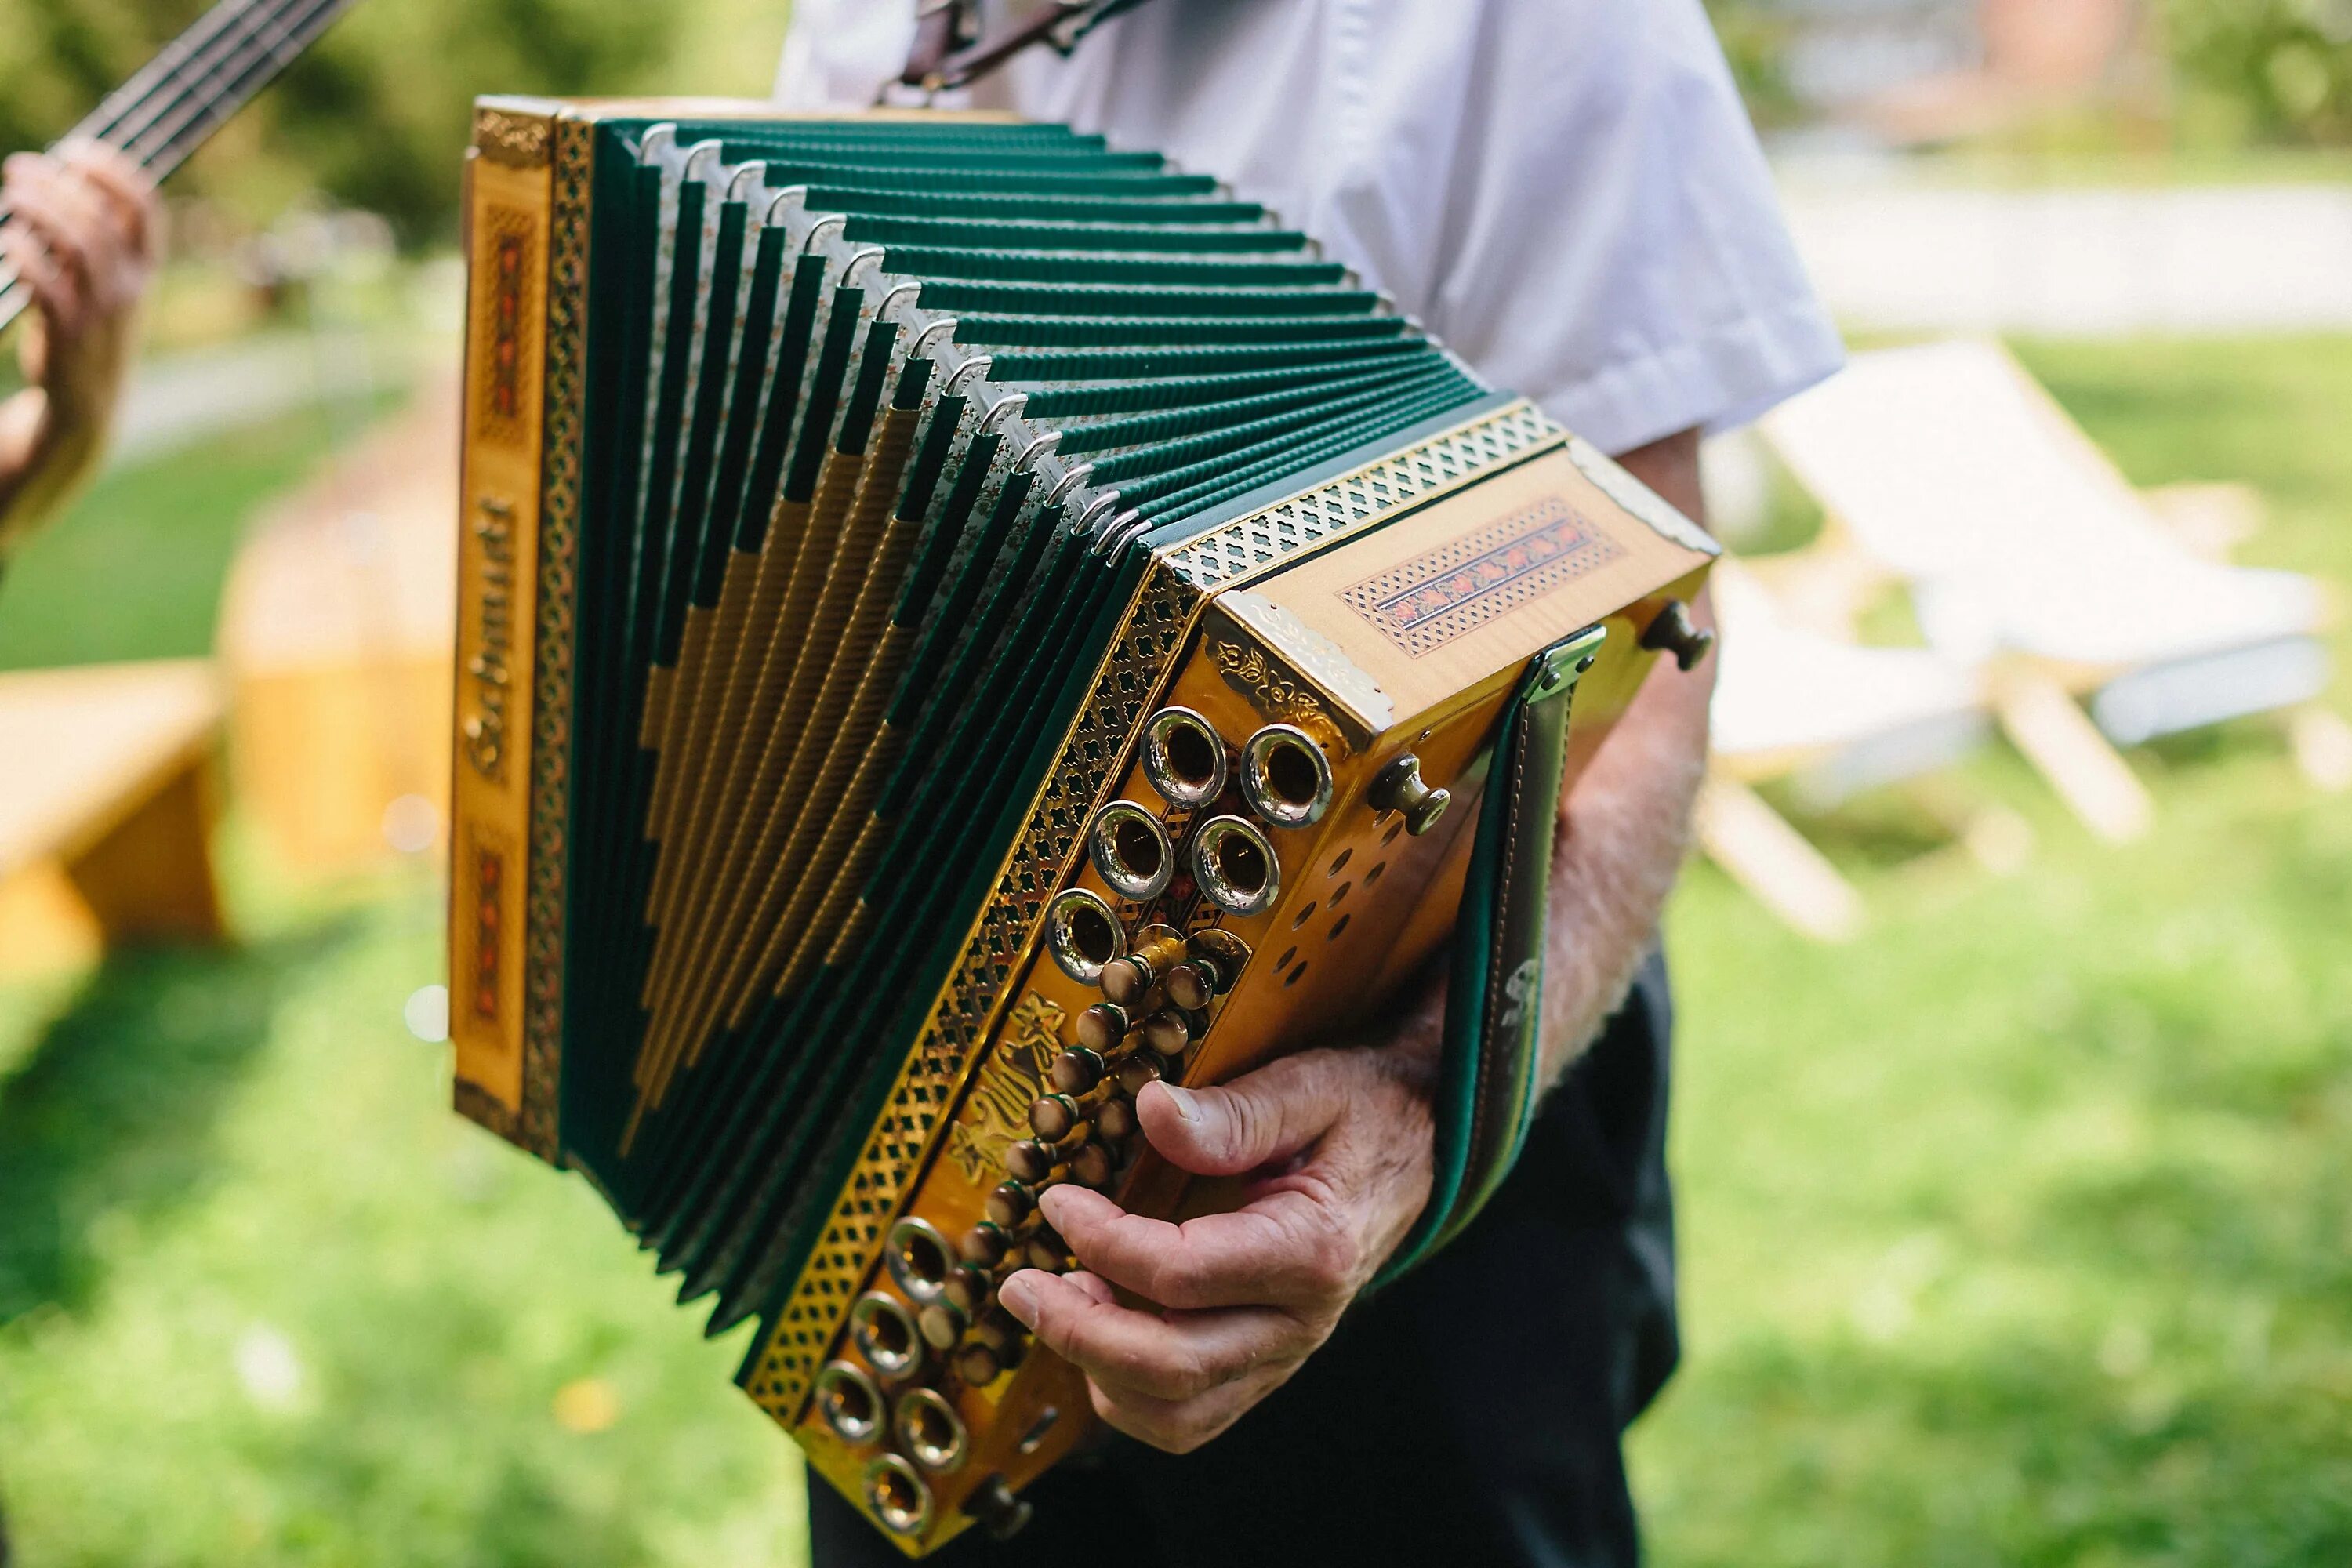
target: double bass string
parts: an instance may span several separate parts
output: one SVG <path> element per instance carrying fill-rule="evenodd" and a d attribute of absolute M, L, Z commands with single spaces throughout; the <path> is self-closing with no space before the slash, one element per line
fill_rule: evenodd
<path fill-rule="evenodd" d="M 246 102 L 352 4 L 354 0 L 224 0 L 190 26 L 76 126 L 71 135 L 101 141 L 124 152 L 158 180 L 176 169 L 218 124 Z M 31 299 L 12 264 L 0 263 L 0 331 L 14 321 Z M 10 221 L 6 208 L 0 205 L 0 226 Z"/>
<path fill-rule="evenodd" d="M 224 0 L 197 19 L 80 121 L 68 135 L 116 142 L 143 107 L 150 110 L 148 120 L 164 97 L 185 89 L 190 70 L 198 68 L 215 47 L 251 13 L 265 5 L 286 5 L 293 0 Z"/>
<path fill-rule="evenodd" d="M 127 153 L 146 168 L 150 159 L 138 144 L 141 138 L 193 96 L 201 103 L 219 95 L 215 79 L 223 65 L 251 55 L 252 24 L 257 17 L 265 26 L 274 14 L 313 4 L 317 0 L 224 0 L 165 47 L 149 65 L 107 99 L 68 134 L 100 141 Z M 13 265 L 0 265 L 0 327 L 12 321 L 30 300 Z M 12 215 L 0 205 L 0 225 L 7 224 Z"/>
<path fill-rule="evenodd" d="M 241 46 L 210 73 L 212 91 L 191 96 L 174 115 L 152 123 L 125 147 L 158 180 L 172 172 L 230 114 L 276 75 L 352 4 L 353 0 L 283 0 L 278 5 L 255 8 L 255 26 Z"/>
<path fill-rule="evenodd" d="M 154 90 L 142 94 L 133 109 L 102 128 L 85 125 L 81 132 L 121 148 L 159 177 L 169 172 L 221 118 L 246 100 L 347 5 L 349 0 L 231 0 L 236 8 L 221 29 Z"/>

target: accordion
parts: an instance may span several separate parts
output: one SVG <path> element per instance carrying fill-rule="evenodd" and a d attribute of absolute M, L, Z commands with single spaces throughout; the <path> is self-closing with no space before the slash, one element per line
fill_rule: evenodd
<path fill-rule="evenodd" d="M 746 103 L 482 100 L 466 176 L 468 265 L 450 963 L 457 1108 L 529 1152 L 585 1175 L 717 1331 L 756 1321 L 739 1383 L 908 1554 L 1026 1517 L 1020 1491 L 1095 1425 L 1080 1374 L 1030 1342 L 992 1293 L 1012 1268 L 1071 1267 L 1034 1199 L 1067 1180 L 1161 1216 L 1212 1211 L 1233 1195 L 1156 1159 L 1136 1128 L 1132 1096 L 1151 1079 L 1213 1083 L 1355 1023 L 1425 963 L 1451 964 L 1434 1193 L 1392 1270 L 1445 1243 L 1508 1171 L 1532 1110 L 1545 889 L 1559 795 L 1664 649 L 1687 664 L 1706 647 L 1686 610 L 1714 552 L 1692 524 L 1522 398 L 1495 391 L 1303 236 L 1205 175 L 1055 126 L 918 111 L 811 120 Z"/>

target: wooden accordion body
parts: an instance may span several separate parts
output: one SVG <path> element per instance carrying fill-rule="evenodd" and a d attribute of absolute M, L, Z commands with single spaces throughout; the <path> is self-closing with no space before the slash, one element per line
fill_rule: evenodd
<path fill-rule="evenodd" d="M 1495 393 L 1275 219 L 1203 179 L 1056 128 L 930 113 L 788 120 L 762 105 L 483 100 L 467 168 L 469 263 L 450 975 L 459 1109 L 544 1159 L 583 1172 L 689 1298 L 715 1298 L 711 1331 L 757 1321 L 740 1382 L 837 1487 L 914 1555 L 976 1521 L 1016 1525 L 1018 1490 L 1088 1434 L 1085 1384 L 991 1301 L 1006 1269 L 1065 1261 L 1030 1202 L 1046 1182 L 1082 1179 L 1146 1213 L 1203 1212 L 1223 1198 L 1154 1159 L 1132 1127 L 1131 1093 L 1154 1074 L 1208 1083 L 1346 1028 L 1444 944 L 1463 899 L 1498 723 L 1516 693 L 1574 694 L 1566 769 L 1591 754 L 1696 589 L 1712 551 L 1689 523 L 1523 400 Z"/>

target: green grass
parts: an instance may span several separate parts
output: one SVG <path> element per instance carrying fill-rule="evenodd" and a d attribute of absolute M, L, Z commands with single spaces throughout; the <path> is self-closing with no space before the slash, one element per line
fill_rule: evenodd
<path fill-rule="evenodd" d="M 307 475 L 348 431 L 351 411 L 311 408 L 208 438 L 194 447 L 109 468 L 66 512 L 26 546 L 0 577 L 0 670 L 99 661 L 202 656 L 212 652 L 220 592 L 237 539 L 258 506 Z"/>
<path fill-rule="evenodd" d="M 2027 812 L 2041 843 L 2034 863 L 2011 880 L 1890 866 L 1872 852 L 1906 808 L 1881 798 L 1818 827 L 1866 890 L 1878 924 L 1848 950 L 1793 940 L 1705 867 L 1693 870 L 1671 916 L 1683 1021 L 1675 1138 L 1685 1259 L 1686 1365 L 1633 1443 L 1655 1560 L 1673 1568 L 1817 1563 L 2337 1563 L 2352 1550 L 2352 806 L 2304 785 L 2269 727 L 2248 722 L 2137 755 L 2160 803 L 2158 833 L 2123 851 L 2092 846 L 2015 763 L 1997 756 L 1967 772 L 1964 789 Z M 2114 346 L 2023 344 L 2026 360 L 2138 482 L 2248 478 L 2263 486 L 2274 517 L 2246 557 L 2352 583 L 2352 451 L 2340 434 L 2352 397 L 2352 342 L 2304 341 Z"/>
<path fill-rule="evenodd" d="M 2352 806 L 2313 795 L 2259 723 L 2138 753 L 2162 812 L 2152 839 L 2119 852 L 2091 846 L 2012 760 L 1991 755 L 1953 787 L 2017 806 L 2038 830 L 2035 860 L 2008 880 L 1908 856 L 1927 833 L 1904 797 L 1877 797 L 1814 827 L 1866 890 L 1878 923 L 1852 948 L 1822 950 L 1790 937 L 1702 866 L 1671 915 L 1683 1017 L 1675 1143 L 1686 1272 L 1687 1363 L 1634 1438 L 1636 1479 L 1660 1564 L 2341 1563 L 2352 1550 Z M 404 1034 L 400 1003 L 439 972 L 436 899 L 421 879 L 298 900 L 238 855 L 239 952 L 122 959 L 89 980 L 1 991 L 0 1173 L 0 1483 L 27 1564 L 792 1564 L 801 1485 L 787 1445 L 729 1384 L 740 1342 L 709 1345 L 594 1199 L 453 1117 L 442 1053 Z M 2350 582 L 2352 342 L 2025 347 L 2029 362 L 2141 480 L 2251 478 L 2277 509 L 2252 556 Z M 571 1431 L 553 1413 L 560 1389 L 597 1379 L 618 1403 L 609 1431 Z"/>
<path fill-rule="evenodd" d="M 17 1546 L 28 1564 L 393 1564 L 709 1565 L 789 1563 L 796 1552 L 800 1479 L 789 1447 L 729 1383 L 741 1343 L 706 1343 L 594 1197 L 449 1114 L 445 1053 L 405 1032 L 402 1003 L 440 972 L 438 902 L 417 876 L 365 900 L 273 908 L 247 894 L 246 945 L 227 957 L 165 953 L 121 959 L 62 997 L 0 1102 L 0 1469 Z M 568 1431 L 553 1412 L 559 1389 L 596 1379 L 616 1402 L 618 1419 L 603 1432 Z"/>

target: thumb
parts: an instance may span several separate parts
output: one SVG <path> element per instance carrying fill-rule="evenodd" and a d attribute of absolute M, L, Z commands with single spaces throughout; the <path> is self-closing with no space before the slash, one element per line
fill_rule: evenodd
<path fill-rule="evenodd" d="M 1346 1103 L 1320 1051 L 1284 1058 L 1217 1087 L 1189 1089 L 1157 1081 L 1146 1085 L 1136 1100 L 1138 1118 L 1154 1150 L 1177 1166 L 1201 1176 L 1236 1175 L 1285 1162 L 1315 1142 L 1336 1122 Z"/>

